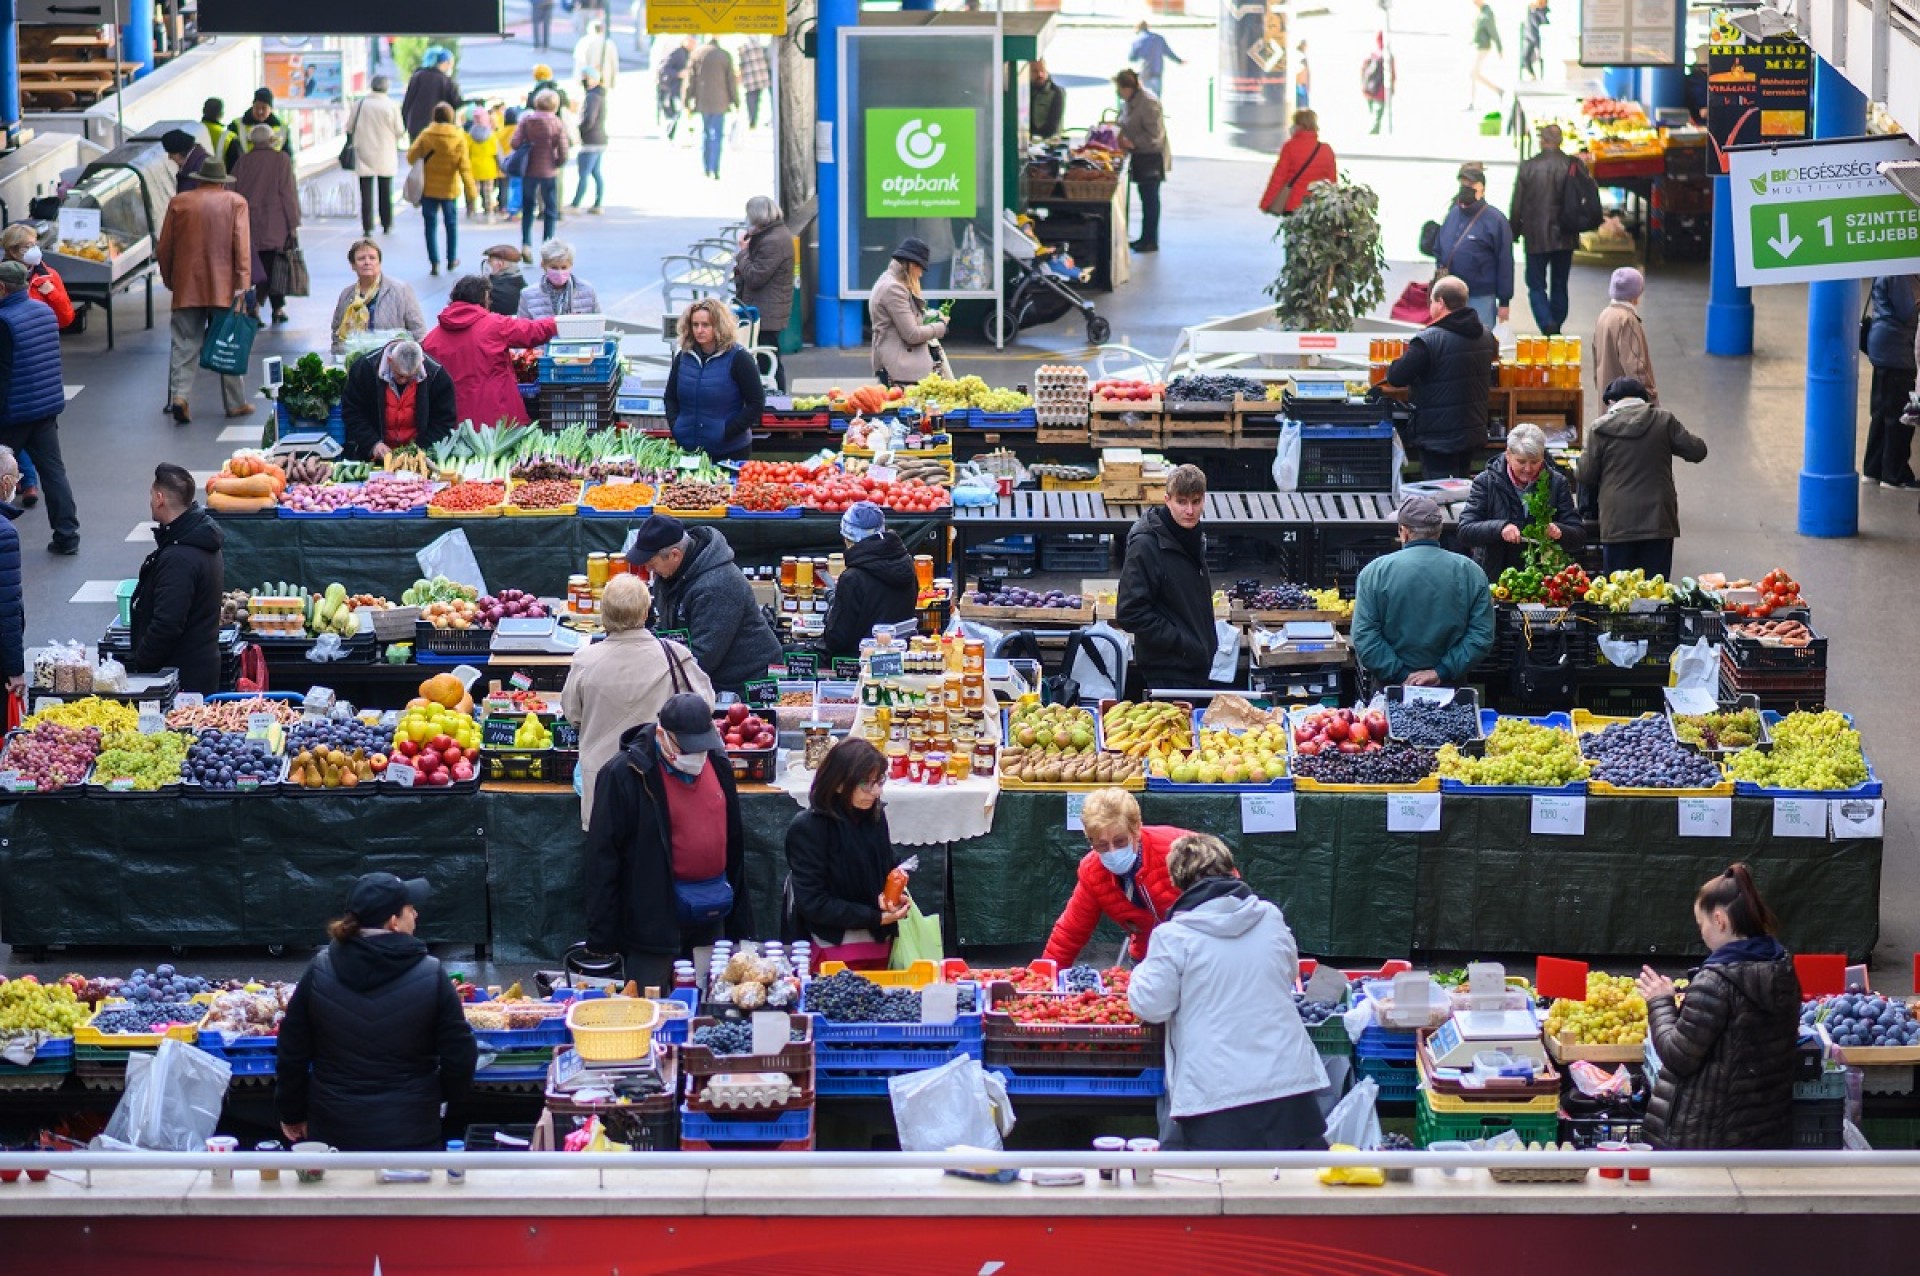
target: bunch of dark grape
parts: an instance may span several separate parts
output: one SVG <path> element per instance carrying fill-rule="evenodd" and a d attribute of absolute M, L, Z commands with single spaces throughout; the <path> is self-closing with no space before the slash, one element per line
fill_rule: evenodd
<path fill-rule="evenodd" d="M 1077 964 L 1067 969 L 1063 974 L 1063 986 L 1065 991 L 1074 993 L 1091 991 L 1096 993 L 1104 991 L 1104 985 L 1097 969 L 1089 965 Z"/>
<path fill-rule="evenodd" d="M 1294 1000 L 1304 1026 L 1312 1027 L 1323 1023 L 1340 1013 L 1340 1007 L 1332 1003 L 1306 999 L 1302 993 L 1294 993 Z"/>
<path fill-rule="evenodd" d="M 1313 610 L 1316 604 L 1306 587 L 1287 580 L 1264 586 L 1255 579 L 1237 581 L 1229 596 L 1251 611 Z"/>
<path fill-rule="evenodd" d="M 1397 742 L 1389 742 L 1383 749 L 1351 754 L 1332 752 L 1295 756 L 1291 762 L 1295 775 L 1330 784 L 1384 784 L 1405 785 L 1417 783 L 1433 772 L 1436 766 L 1435 753 L 1430 750 L 1411 747 Z"/>
<path fill-rule="evenodd" d="M 1441 705 L 1418 701 L 1390 703 L 1387 710 L 1391 738 L 1419 747 L 1436 748 L 1448 744 L 1463 745 L 1480 738 L 1480 722 L 1477 707 L 1466 702 Z"/>
<path fill-rule="evenodd" d="M 753 1033 L 751 1023 L 745 1020 L 725 1020 L 698 1028 L 691 1036 L 692 1044 L 705 1047 L 717 1055 L 743 1055 L 751 1053 Z"/>

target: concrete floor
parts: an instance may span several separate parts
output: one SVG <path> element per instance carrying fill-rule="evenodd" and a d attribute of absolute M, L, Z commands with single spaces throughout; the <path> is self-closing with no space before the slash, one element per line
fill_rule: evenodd
<path fill-rule="evenodd" d="M 1899 746 L 1913 692 L 1909 635 L 1920 611 L 1900 588 L 1920 537 L 1912 494 L 1861 489 L 1861 536 L 1841 541 L 1808 540 L 1794 533 L 1806 342 L 1804 289 L 1789 286 L 1759 292 L 1754 357 L 1708 359 L 1701 354 L 1705 269 L 1656 268 L 1644 312 L 1665 403 L 1713 446 L 1709 462 L 1680 472 L 1684 532 L 1676 562 L 1682 574 L 1711 570 L 1751 576 L 1784 565 L 1803 583 L 1821 630 L 1832 638 L 1831 701 L 1855 713 L 1889 795 L 1877 979 L 1904 990 L 1920 938 L 1920 864 L 1914 853 L 1920 759 Z M 144 522 L 147 479 L 160 459 L 211 472 L 233 448 L 258 439 L 259 419 L 233 424 L 220 417 L 217 389 L 202 376 L 193 425 L 177 427 L 159 411 L 165 398 L 166 302 L 162 291 L 153 332 L 140 330 L 137 305 L 122 302 L 118 349 L 108 355 L 101 324 L 63 344 L 65 380 L 78 388 L 61 425 L 80 508 L 84 546 L 78 559 L 47 555 L 44 505 L 21 520 L 30 642 L 95 638 L 112 617 L 112 584 L 133 573 L 151 544 Z M 568 217 L 559 234 L 577 245 L 579 269 L 621 318 L 656 318 L 658 258 L 738 214 L 748 196 L 769 189 L 772 160 L 767 129 L 745 135 L 728 154 L 723 183 L 703 182 L 694 152 L 658 137 L 652 121 L 652 75 L 631 67 L 616 94 L 607 215 Z M 1260 289 L 1276 268 L 1269 221 L 1254 208 L 1272 156 L 1199 131 L 1167 187 L 1161 253 L 1136 259 L 1132 285 L 1096 299 L 1118 342 L 1162 354 L 1183 325 L 1264 305 Z M 1355 156 L 1330 132 L 1347 172 L 1381 192 L 1390 255 L 1409 256 L 1419 223 L 1443 206 L 1461 158 L 1495 159 L 1498 142 L 1471 137 L 1448 90 L 1446 115 L 1412 123 Z M 333 297 L 349 278 L 343 255 L 359 226 L 348 219 L 309 222 L 302 230 L 316 295 L 292 302 L 292 324 L 260 333 L 256 352 L 292 357 L 324 346 Z M 1031 330 L 1004 353 L 955 342 L 955 362 L 996 382 L 1023 381 L 1039 361 L 1088 358 L 1077 323 Z M 1120 32 L 1066 31 L 1049 59 L 1070 86 L 1070 111 L 1114 65 Z M 417 212 L 403 211 L 385 248 L 389 273 L 413 283 L 430 318 L 444 303 L 448 277 L 428 278 Z M 462 84 L 523 93 L 530 53 L 514 44 L 468 44 L 463 53 Z M 860 378 L 865 351 L 806 351 L 792 362 L 796 377 Z M 1606 294 L 1603 273 L 1575 270 L 1572 332 L 1587 331 Z M 515 228 L 463 222 L 461 259 L 472 264 L 486 245 L 514 238 Z M 1168 88 L 1175 120 L 1204 118 L 1204 92 L 1195 79 Z M 189 964 L 207 974 L 298 967 L 237 954 Z M 1420 41 L 1455 40 L 1437 31 L 1401 44 L 1402 102 L 1413 102 Z M 95 972 L 165 959 L 147 954 L 77 954 L 71 964 Z M 1504 203 L 1512 179 L 1510 162 L 1491 171 L 1495 200 Z M 1335 80 L 1333 55 L 1315 54 L 1322 83 Z M 1335 128 L 1357 107 L 1323 106 Z M 1860 432 L 1864 436 L 1866 375 L 1862 360 Z M 1524 305 L 1515 306 L 1515 327 L 1530 331 Z"/>

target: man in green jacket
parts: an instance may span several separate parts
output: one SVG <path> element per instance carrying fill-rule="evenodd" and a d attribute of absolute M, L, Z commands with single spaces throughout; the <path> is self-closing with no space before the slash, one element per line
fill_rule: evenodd
<path fill-rule="evenodd" d="M 1414 496 L 1405 500 L 1398 513 L 1400 550 L 1368 564 L 1358 578 L 1351 636 L 1361 666 L 1381 683 L 1420 686 L 1456 685 L 1494 645 L 1494 614 L 1487 582 L 1472 560 L 1442 548 L 1438 542 L 1444 519 L 1439 506 L 1428 497 Z"/>

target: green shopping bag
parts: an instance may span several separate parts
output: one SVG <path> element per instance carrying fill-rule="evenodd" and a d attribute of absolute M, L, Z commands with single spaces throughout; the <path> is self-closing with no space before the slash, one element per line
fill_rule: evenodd
<path fill-rule="evenodd" d="M 930 961 L 937 966 L 944 958 L 940 919 L 940 915 L 926 916 L 913 904 L 905 917 L 899 921 L 888 965 L 889 970 L 903 971 L 908 969 L 917 961 Z"/>
<path fill-rule="evenodd" d="M 256 319 L 238 308 L 221 311 L 210 323 L 203 341 L 199 359 L 199 367 L 224 375 L 244 376 L 248 367 L 251 349 L 259 325 Z"/>

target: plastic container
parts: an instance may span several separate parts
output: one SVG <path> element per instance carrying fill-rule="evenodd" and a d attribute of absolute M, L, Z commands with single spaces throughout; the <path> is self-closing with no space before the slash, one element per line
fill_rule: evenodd
<path fill-rule="evenodd" d="M 659 1017 L 657 1005 L 643 998 L 610 997 L 575 1001 L 566 1013 L 566 1024 L 573 1036 L 574 1046 L 583 1059 L 592 1062 L 616 1062 L 646 1058 L 651 1048 L 652 1027 Z"/>
<path fill-rule="evenodd" d="M 798 1109 L 765 1119 L 736 1116 L 714 1116 L 683 1106 L 679 1112 L 682 1143 L 690 1140 L 709 1143 L 768 1142 L 786 1142 L 812 1139 L 813 1111 L 809 1108 Z"/>

